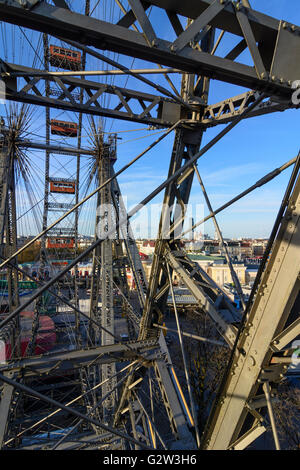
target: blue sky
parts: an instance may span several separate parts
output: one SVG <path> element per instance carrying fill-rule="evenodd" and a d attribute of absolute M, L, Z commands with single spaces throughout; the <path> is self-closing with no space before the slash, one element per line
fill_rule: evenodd
<path fill-rule="evenodd" d="M 216 208 L 258 180 L 265 174 L 297 155 L 299 148 L 298 138 L 299 128 L 299 111 L 291 110 L 286 112 L 244 120 L 198 161 L 198 167 L 211 201 L 213 208 Z M 270 232 L 291 171 L 288 170 L 264 187 L 259 189 L 218 216 L 223 235 L 227 237 L 268 237 Z M 174 136 L 171 134 L 118 179 L 122 192 L 126 195 L 129 208 L 138 203 L 167 177 Z M 4 26 L 1 32 L 2 56 L 5 60 L 30 66 L 41 67 L 41 52 L 38 34 L 24 29 L 20 32 L 19 28 Z M 118 141 L 118 159 L 115 165 L 116 169 L 120 168 L 150 144 L 159 134 L 154 131 L 145 130 L 145 125 L 104 119 L 102 124 L 105 132 L 118 132 L 122 140 Z M 300 25 L 300 3 L 295 0 L 251 0 L 252 7 L 268 15 Z M 211 80 L 209 103 L 214 103 L 247 90 L 243 88 Z M 52 176 L 73 176 L 75 171 L 74 159 L 66 157 L 54 156 L 51 165 Z M 30 138 L 44 141 L 44 125 L 45 113 L 43 108 L 36 107 L 33 112 Z M 42 182 L 34 181 L 37 201 L 43 197 L 43 188 L 42 179 L 44 156 L 43 152 L 30 152 L 30 159 Z M 150 15 L 158 35 L 166 38 L 170 37 L 171 32 L 166 19 L 152 9 Z M 91 202 L 81 214 L 80 231 L 93 233 L 94 206 Z M 108 2 L 101 2 L 93 14 L 109 21 L 112 18 L 118 18 L 120 14 L 116 5 L 107 10 Z M 122 77 L 113 82 L 117 85 L 149 92 L 154 92 L 150 87 L 145 86 L 133 78 Z M 123 64 L 134 68 L 149 67 L 148 63 L 115 54 L 109 55 Z M 190 200 L 193 205 L 204 204 L 198 183 L 195 179 Z M 152 221 L 150 233 L 143 231 L 143 219 L 140 220 L 141 230 L 135 235 L 156 237 L 158 222 L 158 218 Z M 51 110 L 51 116 L 64 120 L 75 120 L 79 117 L 74 113 L 67 113 L 57 110 Z M 221 125 L 207 131 L 203 138 L 203 146 L 224 128 Z M 88 58 L 87 70 L 98 70 L 108 66 L 93 58 Z M 34 229 L 29 214 L 27 222 L 22 225 L 19 231 L 26 233 L 38 230 L 38 223 Z M 220 54 L 237 42 L 232 37 L 225 40 L 218 50 Z M 52 142 L 76 145 L 75 139 L 61 140 L 53 135 Z M 212 223 L 207 223 L 200 230 L 204 233 L 215 234 Z M 84 120 L 85 129 L 83 139 L 83 145 L 89 145 L 87 135 L 89 131 L 86 116 Z M 88 162 L 82 158 L 82 182 L 87 175 Z M 167 88 L 167 83 L 162 76 L 148 76 Z M 26 209 L 25 199 L 20 196 L 20 213 Z M 179 90 L 181 77 L 170 75 Z M 245 63 L 250 63 L 250 59 L 245 52 L 239 59 Z M 163 192 L 153 202 L 158 203 L 162 200 Z M 84 2 L 76 0 L 72 4 L 82 6 Z M 0 106 L 0 114 L 5 114 L 4 106 Z M 49 43 L 57 43 L 52 38 Z M 86 188 L 82 185 L 82 195 Z M 90 3 L 93 9 L 95 0 Z M 93 78 L 96 82 L 101 79 Z"/>

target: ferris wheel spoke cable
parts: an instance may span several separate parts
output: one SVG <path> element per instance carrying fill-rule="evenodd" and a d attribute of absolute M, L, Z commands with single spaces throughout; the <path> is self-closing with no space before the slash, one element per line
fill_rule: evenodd
<path fill-rule="evenodd" d="M 99 191 L 108 184 L 125 171 L 162 140 L 172 131 L 183 122 L 180 120 L 170 128 L 154 142 L 149 145 L 145 150 L 123 167 L 104 183 L 82 200 L 76 205 L 35 237 L 26 245 L 15 253 L 14 256 L 19 254 L 41 237 L 71 213 L 78 207 L 83 204 L 92 197 Z M 142 204 L 149 200 L 150 196 L 152 198 L 154 193 L 159 193 L 163 187 L 167 184 L 170 179 L 175 179 L 180 172 L 182 172 L 192 164 L 199 156 L 197 155 L 202 155 L 216 143 L 238 123 L 263 99 L 265 95 L 263 93 L 250 107 L 239 116 L 235 117 L 234 121 L 218 134 L 199 152 L 182 167 L 175 172 L 173 176 L 169 178 L 144 200 L 143 199 Z M 0 268 L 5 266 L 12 258 L 8 258 L 6 261 L 0 264 Z"/>
<path fill-rule="evenodd" d="M 90 317 L 74 305 L 69 302 L 64 296 L 60 295 L 50 287 L 45 289 L 52 295 L 59 300 L 64 302 L 65 305 L 68 305 L 72 309 L 77 312 L 82 316 L 89 321 L 89 323 L 94 325 L 104 331 L 110 336 L 117 342 L 121 342 L 121 338 L 117 336 L 108 330 L 104 327 L 96 320 Z M 10 262 L 9 265 L 10 267 L 23 274 L 28 278 L 33 281 L 42 288 L 47 284 L 39 280 L 34 278 L 34 277 L 12 262 Z M 142 360 L 148 360 L 143 355 L 143 354 L 135 352 L 136 357 L 140 358 Z M 134 352 L 132 348 L 129 344 L 125 342 L 124 345 L 129 351 Z M 52 285 L 56 284 L 57 280 L 52 280 L 51 286 Z M 4 325 L 0 325 L 0 331 Z M 0 256 L 1 259 L 5 259 L 1 255 Z M 9 319 L 7 323 L 11 320 Z"/>

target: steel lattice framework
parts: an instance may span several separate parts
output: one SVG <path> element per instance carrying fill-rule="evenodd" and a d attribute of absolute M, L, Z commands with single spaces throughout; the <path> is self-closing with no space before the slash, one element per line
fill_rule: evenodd
<path fill-rule="evenodd" d="M 0 408 L 0 444 L 4 448 L 13 442 L 15 447 L 22 448 L 21 439 L 26 430 L 19 431 L 13 409 L 28 394 L 51 406 L 41 409 L 33 408 L 29 429 L 33 429 L 53 415 L 53 405 L 62 420 L 63 413 L 80 419 L 81 426 L 77 432 L 78 445 L 63 437 L 60 448 L 78 448 L 86 443 L 95 448 L 245 449 L 266 430 L 266 408 L 269 414 L 277 449 L 279 445 L 273 417 L 270 387 L 281 380 L 287 370 L 291 355 L 290 344 L 299 336 L 300 198 L 299 157 L 276 169 L 243 193 L 217 210 L 213 210 L 197 167 L 197 160 L 242 120 L 299 107 L 293 103 L 294 82 L 300 77 L 300 27 L 254 11 L 247 0 L 234 2 L 225 0 L 129 0 L 127 10 L 117 1 L 123 13 L 118 22 L 112 23 L 72 11 L 65 0 L 55 0 L 51 3 L 40 0 L 0 0 L 0 20 L 53 36 L 118 69 L 120 74 L 135 76 L 136 83 L 145 83 L 153 88 L 153 94 L 99 83 L 90 79 L 83 70 L 82 77 L 55 73 L 0 60 L 0 71 L 8 100 L 75 112 L 141 123 L 166 129 L 162 136 L 134 160 L 115 173 L 105 153 L 100 158 L 98 188 L 80 202 L 77 196 L 75 207 L 64 206 L 65 213 L 30 242 L 43 237 L 61 221 L 97 192 L 100 203 L 112 203 L 118 216 L 106 213 L 100 217 L 106 236 L 95 238 L 92 245 L 49 281 L 39 283 L 39 289 L 22 306 L 15 304 L 0 325 L 3 330 L 19 317 L 20 311 L 47 291 L 58 297 L 80 317 L 87 319 L 95 335 L 102 338 L 84 347 L 79 343 L 74 351 L 53 352 L 42 356 L 16 357 L 0 366 L 0 380 L 3 384 Z M 217 213 L 257 187 L 266 183 L 293 164 L 293 171 L 248 303 L 243 302 L 243 312 L 239 312 L 226 294 L 182 249 L 180 239 L 194 177 L 198 179 L 220 240 L 224 244 L 216 218 Z M 172 283 L 174 272 L 194 296 L 201 311 L 208 315 L 221 337 L 231 350 L 230 360 L 215 398 L 204 432 L 200 432 L 187 369 Z M 142 201 L 143 206 L 164 190 L 164 198 L 149 285 L 146 280 L 130 226 L 130 220 L 139 210 L 140 205 L 126 213 L 117 179 L 120 174 L 173 130 L 175 135 L 167 179 Z M 89 253 L 93 253 L 93 283 L 89 316 L 54 290 L 54 284 Z M 172 296 L 186 375 L 187 393 L 183 393 L 161 330 L 169 292 Z M 181 73 L 181 93 L 171 92 L 146 77 L 148 70 L 132 70 L 105 56 L 100 50 L 115 52 L 161 66 L 161 73 Z M 13 174 L 9 167 L 10 151 L 5 132 L 0 157 L 0 224 L 1 244 L 10 227 L 13 214 L 12 187 L 8 183 Z M 128 342 L 117 341 L 113 333 L 112 283 L 113 279 L 113 257 L 118 260 L 118 287 L 122 294 L 131 338 Z M 67 370 L 76 381 L 84 382 L 80 396 L 68 401 L 44 393 L 39 383 L 40 378 L 62 376 Z M 207 105 L 211 79 L 245 87 L 250 91 L 212 105 Z M 152 7 L 169 21 L 176 36 L 175 40 L 169 41 L 158 36 L 147 12 Z M 59 151 L 76 155 L 94 152 L 83 148 L 79 139 L 77 149 L 51 147 L 49 139 L 43 144 L 23 140 L 16 143 L 22 147 Z M 164 416 L 168 421 L 172 438 L 153 418 L 153 404 L 144 399 L 159 391 Z M 125 255 L 133 273 L 137 289 L 139 308 L 131 304 L 124 279 Z M 217 56 L 217 49 L 225 33 L 233 34 L 239 41 L 225 57 Z M 12 241 L 13 251 L 0 254 L 5 259 L 0 266 L 10 268 L 12 274 L 18 270 L 16 246 Z M 227 124 L 208 144 L 202 147 L 202 137 L 206 128 Z M 237 60 L 244 50 L 249 52 L 253 65 L 245 65 Z M 227 259 L 237 291 L 243 296 L 227 251 Z M 110 235 L 123 232 L 125 253 L 120 242 L 111 242 Z M 100 96 L 113 95 L 112 105 L 101 106 Z M 102 309 L 100 315 L 97 303 L 102 270 Z M 101 386 L 105 385 L 89 400 L 88 395 Z M 56 93 L 51 95 L 51 82 L 56 84 Z M 122 367 L 127 375 L 117 377 Z M 57 440 L 47 444 L 56 448 Z M 182 18 L 186 19 L 186 28 L 182 26 Z M 26 448 L 41 448 L 32 444 Z"/>

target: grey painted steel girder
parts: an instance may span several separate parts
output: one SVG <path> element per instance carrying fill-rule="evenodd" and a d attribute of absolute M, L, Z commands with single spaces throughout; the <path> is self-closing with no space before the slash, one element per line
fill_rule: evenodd
<path fill-rule="evenodd" d="M 0 141 L 0 203 L 0 243 L 1 255 L 3 255 L 4 243 L 5 224 L 7 211 L 8 199 L 9 183 L 9 179 L 10 159 L 10 152 L 9 145 L 6 138 Z"/>
<path fill-rule="evenodd" d="M 188 256 L 184 256 L 183 252 L 172 252 L 167 248 L 164 257 L 168 263 L 184 283 L 197 300 L 200 307 L 209 315 L 217 329 L 231 348 L 233 347 L 236 338 L 237 328 L 231 324 L 241 319 L 240 318 L 231 301 L 227 296 L 213 281 L 205 272 L 202 268 L 189 260 Z"/>
<path fill-rule="evenodd" d="M 166 0 L 143 2 L 143 6 L 152 4 L 169 10 L 169 16 L 173 16 L 173 25 L 177 14 L 189 17 L 195 20 L 191 27 L 184 31 L 178 31 L 178 37 L 172 44 L 157 38 L 153 29 L 147 21 L 139 0 L 130 0 L 132 10 L 121 19 L 118 25 L 111 25 L 92 18 L 84 18 L 80 15 L 59 9 L 43 2 L 27 2 L 28 10 L 21 9 L 17 1 L 4 2 L 0 0 L 0 15 L 3 14 L 5 4 L 6 21 L 14 22 L 29 27 L 72 39 L 78 36 L 78 27 L 84 32 L 86 43 L 130 55 L 176 67 L 184 71 L 203 73 L 208 76 L 251 88 L 266 90 L 269 94 L 289 98 L 291 93 L 289 81 L 295 79 L 298 72 L 297 65 L 291 67 L 299 50 L 298 30 L 259 13 L 246 9 L 241 11 L 230 2 L 193 1 L 182 2 Z M 223 58 L 211 56 L 207 53 L 190 48 L 190 43 L 196 39 L 198 32 L 208 24 L 240 36 L 242 40 L 239 46 L 232 51 L 230 57 Z M 236 429 L 240 427 L 241 403 L 239 410 L 232 396 L 227 396 L 217 405 L 222 408 L 209 430 L 215 440 L 211 447 L 227 448 L 224 440 L 229 439 L 228 435 L 220 442 L 216 443 L 219 435 L 223 436 L 228 432 L 219 432 L 225 420 L 230 420 L 231 415 L 227 409 L 224 415 L 222 406 L 230 404 L 233 408 L 235 421 L 230 424 L 235 438 L 238 434 Z M 283 298 L 285 314 L 287 313 L 286 303 L 290 304 L 296 294 L 298 286 L 292 285 L 294 277 L 290 274 L 286 280 L 287 290 L 292 291 Z M 236 63 L 234 59 L 247 47 L 251 53 L 255 68 Z M 147 37 L 126 29 L 124 25 L 130 26 L 134 21 L 136 17 Z M 294 335 L 289 331 L 281 333 L 280 328 L 273 333 L 282 339 L 281 334 L 289 338 Z M 274 268 L 271 272 L 266 272 L 266 276 L 281 277 Z M 247 387 L 252 388 L 256 378 L 248 377 Z M 285 56 L 282 52 L 287 42 L 292 46 Z M 55 5 L 66 7 L 65 2 L 55 1 Z M 297 259 L 295 253 L 290 248 L 287 253 Z M 238 360 L 244 366 L 242 354 L 238 353 Z M 253 327 L 254 337 L 259 331 L 259 327 Z M 258 345 L 268 341 L 264 335 Z M 264 294 L 266 299 L 269 295 L 268 288 Z M 239 340 L 247 341 L 247 334 Z M 261 298 L 257 297 L 256 302 L 260 305 Z M 264 309 L 270 308 L 268 301 Z M 250 432 L 256 433 L 254 427 Z M 271 349 L 269 340 L 267 347 Z M 282 76 L 285 71 L 288 76 Z M 280 312 L 277 312 L 281 322 Z M 265 322 L 270 318 L 263 318 Z M 292 332 L 298 331 L 295 327 Z"/>
<path fill-rule="evenodd" d="M 234 349 L 232 362 L 220 391 L 220 399 L 216 402 L 207 427 L 202 446 L 207 449 L 222 449 L 235 448 L 235 444 L 241 445 L 241 429 L 251 406 L 251 402 L 255 397 L 262 383 L 280 381 L 287 369 L 288 365 L 277 361 L 273 355 L 274 351 L 280 351 L 291 341 L 299 335 L 299 318 L 290 325 L 288 321 L 292 308 L 299 293 L 299 283 L 300 261 L 299 255 L 300 237 L 300 179 L 299 174 L 294 190 L 290 197 L 288 206 L 282 219 L 278 234 L 274 242 L 272 251 L 259 285 L 255 299 Z M 249 434 L 244 437 L 249 444 Z M 257 436 L 254 431 L 253 437 Z"/>
<path fill-rule="evenodd" d="M 84 155 L 82 156 L 90 155 L 94 155 L 96 151 L 89 149 L 83 148 L 67 147 L 56 145 L 50 145 L 44 144 L 40 142 L 35 142 L 27 139 L 23 140 L 17 142 L 18 147 L 26 149 L 46 150 L 52 153 L 56 153 L 66 155 Z"/>
<path fill-rule="evenodd" d="M 186 418 L 172 379 L 170 370 L 172 367 L 172 363 L 165 340 L 164 335 L 159 334 L 158 348 L 155 352 L 154 369 L 159 386 L 162 393 L 162 397 L 169 417 L 171 428 L 176 438 L 180 440 L 179 446 L 194 447 L 195 443 L 193 438 L 186 424 Z M 145 299 L 148 285 L 130 224 L 128 222 L 120 226 L 124 239 L 127 254 L 129 261 L 139 292 L 139 296 L 140 306 L 143 307 L 145 303 Z M 121 220 L 125 217 L 126 211 L 117 179 L 112 182 L 112 191 L 113 195 L 118 195 L 119 208 L 117 205 L 113 196 L 116 212 L 120 211 Z M 135 420 L 139 414 L 140 408 L 136 410 L 132 404 L 131 398 L 127 401 L 134 433 L 134 428 Z M 140 313 L 137 317 L 135 312 L 129 310 L 128 313 L 130 317 L 137 326 L 137 332 L 140 328 Z M 120 411 L 126 395 L 128 395 L 129 381 L 123 391 L 123 396 L 120 401 L 119 410 Z M 128 233 L 128 240 L 125 234 Z"/>
<path fill-rule="evenodd" d="M 119 228 L 122 234 L 123 239 L 126 249 L 126 251 L 131 269 L 132 270 L 138 293 L 140 306 L 143 307 L 144 305 L 146 294 L 147 294 L 148 284 L 137 246 L 135 242 L 134 236 L 131 225 L 128 221 L 126 224 L 122 224 Z M 123 220 L 126 218 L 126 209 L 117 179 L 112 181 L 112 191 L 116 214 L 120 215 Z"/>
<path fill-rule="evenodd" d="M 101 310 L 101 325 L 112 334 L 114 333 L 114 323 L 113 290 L 113 266 L 112 241 L 109 237 L 104 240 L 100 247 L 101 255 L 101 299 L 102 303 Z M 101 236 L 104 236 L 112 224 L 114 213 L 112 205 L 111 185 L 107 185 L 100 191 L 99 222 Z M 99 163 L 99 183 L 102 184 L 111 177 L 111 168 L 113 164 L 112 157 L 111 148 L 108 154 L 104 153 L 101 157 Z M 112 378 L 115 373 L 115 364 L 104 364 L 101 369 L 102 379 L 111 378 L 103 387 L 102 392 L 103 396 L 114 387 L 116 378 Z M 112 415 L 117 397 L 114 391 L 103 404 L 103 415 L 104 419 L 112 419 Z M 101 345 L 113 344 L 114 340 L 112 336 L 102 329 L 101 332 Z"/>
<path fill-rule="evenodd" d="M 37 73 L 39 70 L 19 65 L 1 62 L 2 78 L 6 84 L 6 99 L 55 108 L 124 120 L 165 127 L 169 127 L 180 119 L 181 107 L 176 101 L 166 97 L 110 85 L 75 77 L 56 77 L 52 75 L 45 77 L 30 76 L 30 72 Z M 98 100 L 103 94 L 113 95 L 116 99 L 110 107 L 103 107 Z M 54 83 L 56 87 L 50 96 L 43 95 L 45 82 Z M 21 77 L 9 78 L 9 72 L 17 72 L 24 75 L 20 85 Z M 86 91 L 86 97 L 84 102 L 80 103 L 80 91 Z"/>
<path fill-rule="evenodd" d="M 204 127 L 212 127 L 219 124 L 225 124 L 232 121 L 234 117 L 240 114 L 256 100 L 256 92 L 250 91 L 245 93 L 235 96 L 212 105 L 207 106 L 204 111 L 201 123 Z M 250 113 L 246 117 L 246 119 L 253 117 L 260 116 L 277 112 L 282 112 L 288 109 L 298 109 L 300 105 L 293 104 L 292 102 L 280 101 L 273 98 L 266 99 L 268 100 L 263 101 Z"/>
<path fill-rule="evenodd" d="M 154 340 L 149 340 L 145 341 L 134 341 L 127 344 L 123 343 L 117 343 L 108 345 L 100 346 L 93 348 L 47 354 L 40 356 L 24 358 L 7 363 L 0 366 L 0 372 L 13 372 L 20 373 L 24 376 L 30 376 L 46 374 L 50 374 L 59 375 L 78 368 L 86 366 L 90 363 L 105 364 L 120 361 L 129 361 L 137 359 L 142 362 L 148 358 L 148 352 L 152 357 L 152 352 L 158 348 L 158 343 Z"/>
<path fill-rule="evenodd" d="M 156 338 L 162 337 L 161 332 L 151 326 L 154 321 L 160 323 L 162 319 L 167 300 L 169 283 L 167 275 L 162 264 L 163 260 L 162 256 L 168 244 L 173 244 L 176 224 L 183 221 L 185 213 L 185 206 L 188 202 L 194 175 L 193 167 L 190 173 L 179 183 L 175 184 L 171 182 L 166 186 L 162 213 L 160 218 L 158 240 L 156 244 L 149 285 L 144 307 L 140 325 L 139 339 Z M 173 433 L 183 442 L 190 437 L 190 432 L 179 402 L 175 400 L 176 394 L 171 386 L 172 382 L 170 372 L 172 363 L 156 360 L 154 369 L 160 388 Z M 169 177 L 174 176 L 199 149 L 203 132 L 197 128 L 191 132 L 181 129 L 176 131 L 174 144 L 168 173 Z M 129 378 L 120 397 L 119 403 L 114 422 L 118 422 L 120 414 L 130 396 L 130 383 L 134 378 Z M 181 89 L 182 98 L 186 99 L 193 90 L 194 82 L 194 77 L 185 74 L 182 78 Z M 202 40 L 201 44 L 204 50 L 212 50 L 215 31 L 211 31 L 206 38 Z M 199 88 L 199 92 L 208 95 L 209 87 L 209 81 L 202 79 Z M 164 240 L 166 228 L 171 234 L 170 239 Z M 155 296 L 163 291 L 158 301 Z"/>
<path fill-rule="evenodd" d="M 30 77 L 30 72 L 37 74 L 38 70 L 23 66 L 12 64 L 1 63 L 8 74 L 13 71 L 23 74 L 27 84 L 20 85 L 20 77 L 10 78 L 2 74 L 2 78 L 6 83 L 6 96 L 8 100 L 19 101 L 37 105 L 108 117 L 162 127 L 169 127 L 173 125 L 183 116 L 187 113 L 185 106 L 179 104 L 172 99 L 157 95 L 108 85 L 73 77 L 61 77 L 57 81 L 53 75 L 49 76 Z M 204 128 L 230 122 L 236 115 L 240 114 L 255 101 L 256 95 L 254 91 L 249 91 L 206 107 L 202 114 L 202 105 L 193 102 L 194 117 L 191 123 L 200 125 Z M 273 97 L 262 102 L 252 112 L 248 114 L 247 118 L 259 116 L 289 109 L 300 108 L 290 100 L 280 100 Z M 43 96 L 44 86 L 38 88 L 37 84 L 44 84 L 45 80 L 55 82 L 58 88 L 55 92 L 55 97 Z M 116 96 L 118 103 L 114 107 L 108 108 L 102 107 L 98 100 L 105 93 Z M 74 150 L 51 145 L 49 151 L 71 154 L 73 153 L 92 154 L 93 150 L 88 149 Z M 32 148 L 48 150 L 45 145 L 29 141 L 23 141 L 18 145 Z M 84 103 L 79 102 L 80 91 L 86 90 L 88 97 Z"/>
<path fill-rule="evenodd" d="M 204 1 L 191 0 L 184 2 L 165 0 L 158 0 L 144 3 L 154 5 L 169 11 L 174 15 L 180 14 L 194 20 L 186 30 L 178 33 L 178 37 L 173 43 L 157 37 L 140 1 L 132 0 L 134 19 L 128 22 L 121 19 L 116 25 L 79 14 L 41 1 L 32 6 L 27 2 L 28 8 L 22 8 L 18 2 L 0 0 L 0 19 L 9 22 L 67 39 L 79 41 L 99 49 L 109 50 L 179 69 L 185 72 L 191 72 L 249 88 L 266 91 L 271 95 L 291 97 L 291 82 L 299 78 L 299 66 L 295 59 L 300 46 L 299 28 L 250 9 L 238 6 L 226 0 Z M 240 37 L 242 46 L 224 58 L 200 51 L 190 46 L 206 25 L 224 30 Z M 250 52 L 254 63 L 254 67 L 233 61 L 246 47 Z M 136 19 L 140 22 L 144 34 L 127 29 Z"/>

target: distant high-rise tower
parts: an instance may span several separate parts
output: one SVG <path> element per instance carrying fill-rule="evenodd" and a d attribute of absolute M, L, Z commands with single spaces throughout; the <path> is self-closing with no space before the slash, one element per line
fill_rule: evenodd
<path fill-rule="evenodd" d="M 218 236 L 217 230 L 216 232 L 215 230 L 214 236 L 214 240 L 218 240 L 219 237 Z M 222 232 L 221 233 L 222 235 Z"/>

